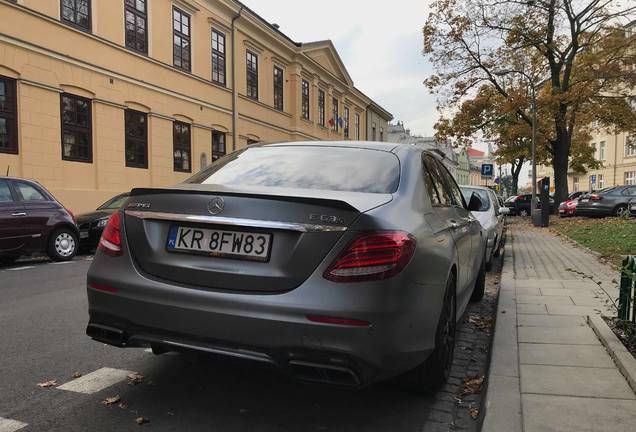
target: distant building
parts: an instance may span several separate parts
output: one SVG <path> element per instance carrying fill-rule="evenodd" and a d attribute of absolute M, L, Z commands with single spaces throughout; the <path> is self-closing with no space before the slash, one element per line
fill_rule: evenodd
<path fill-rule="evenodd" d="M 439 142 L 433 137 L 425 137 L 418 135 L 413 135 L 410 130 L 404 127 L 404 123 L 398 121 L 397 124 L 388 124 L 388 137 L 387 141 L 396 143 L 416 145 L 428 150 L 436 152 L 443 157 L 443 163 L 457 180 L 458 156 L 452 147 L 449 143 Z"/>
<path fill-rule="evenodd" d="M 469 158 L 470 174 L 470 185 L 489 186 L 495 186 L 494 180 L 497 178 L 496 169 L 496 162 L 493 153 L 492 147 L 489 143 L 488 152 L 484 152 L 473 148 L 468 148 L 467 153 Z M 484 164 L 492 164 L 494 170 L 492 178 L 483 178 L 481 174 L 482 166 Z"/>
<path fill-rule="evenodd" d="M 465 147 L 462 147 L 454 150 L 457 156 L 457 160 L 458 164 L 456 171 L 456 178 L 457 182 L 461 185 L 470 185 L 470 162 L 469 158 L 468 153 Z"/>
<path fill-rule="evenodd" d="M 379 141 L 383 142 L 388 141 L 388 136 L 389 122 L 393 119 L 393 115 L 374 102 L 372 102 L 367 108 L 367 133 L 366 131 L 367 140 L 372 141 Z"/>

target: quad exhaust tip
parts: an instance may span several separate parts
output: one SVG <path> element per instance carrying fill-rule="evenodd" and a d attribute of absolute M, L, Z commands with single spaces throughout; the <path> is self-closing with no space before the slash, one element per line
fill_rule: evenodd
<path fill-rule="evenodd" d="M 345 367 L 328 364 L 324 364 L 295 360 L 290 360 L 289 365 L 295 377 L 301 380 L 317 383 L 328 384 L 351 387 L 357 387 L 361 385 L 361 382 L 357 375 L 350 369 Z"/>

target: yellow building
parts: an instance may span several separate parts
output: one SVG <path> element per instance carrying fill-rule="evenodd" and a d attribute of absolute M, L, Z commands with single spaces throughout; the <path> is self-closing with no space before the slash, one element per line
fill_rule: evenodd
<path fill-rule="evenodd" d="M 67 206 L 75 212 L 88 211 L 115 194 L 136 187 L 174 184 L 226 153 L 255 142 L 314 140 L 366 139 L 368 108 L 378 105 L 354 87 L 353 82 L 330 40 L 305 44 L 295 42 L 236 0 L 0 0 L 0 173 L 36 179 L 52 191 Z"/>

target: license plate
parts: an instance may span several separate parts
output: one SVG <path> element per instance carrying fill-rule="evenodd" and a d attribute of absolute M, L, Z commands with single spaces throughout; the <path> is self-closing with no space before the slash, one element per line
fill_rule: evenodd
<path fill-rule="evenodd" d="M 581 202 L 589 202 L 589 199 L 581 199 Z"/>
<path fill-rule="evenodd" d="M 89 237 L 89 232 L 87 231 L 80 231 L 80 239 L 84 239 Z"/>
<path fill-rule="evenodd" d="M 272 242 L 272 234 L 251 232 L 196 228 L 177 226 L 172 226 L 167 239 L 167 250 L 171 252 L 178 252 L 207 255 L 212 256 L 234 258 L 265 262 L 269 260 L 270 247 Z"/>

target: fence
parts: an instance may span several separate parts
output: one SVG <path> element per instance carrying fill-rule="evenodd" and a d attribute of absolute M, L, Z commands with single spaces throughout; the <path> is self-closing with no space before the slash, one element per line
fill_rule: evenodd
<path fill-rule="evenodd" d="M 636 256 L 629 256 L 624 259 L 621 277 L 619 304 L 619 309 L 618 318 L 622 320 L 630 320 L 634 323 L 636 323 Z"/>

